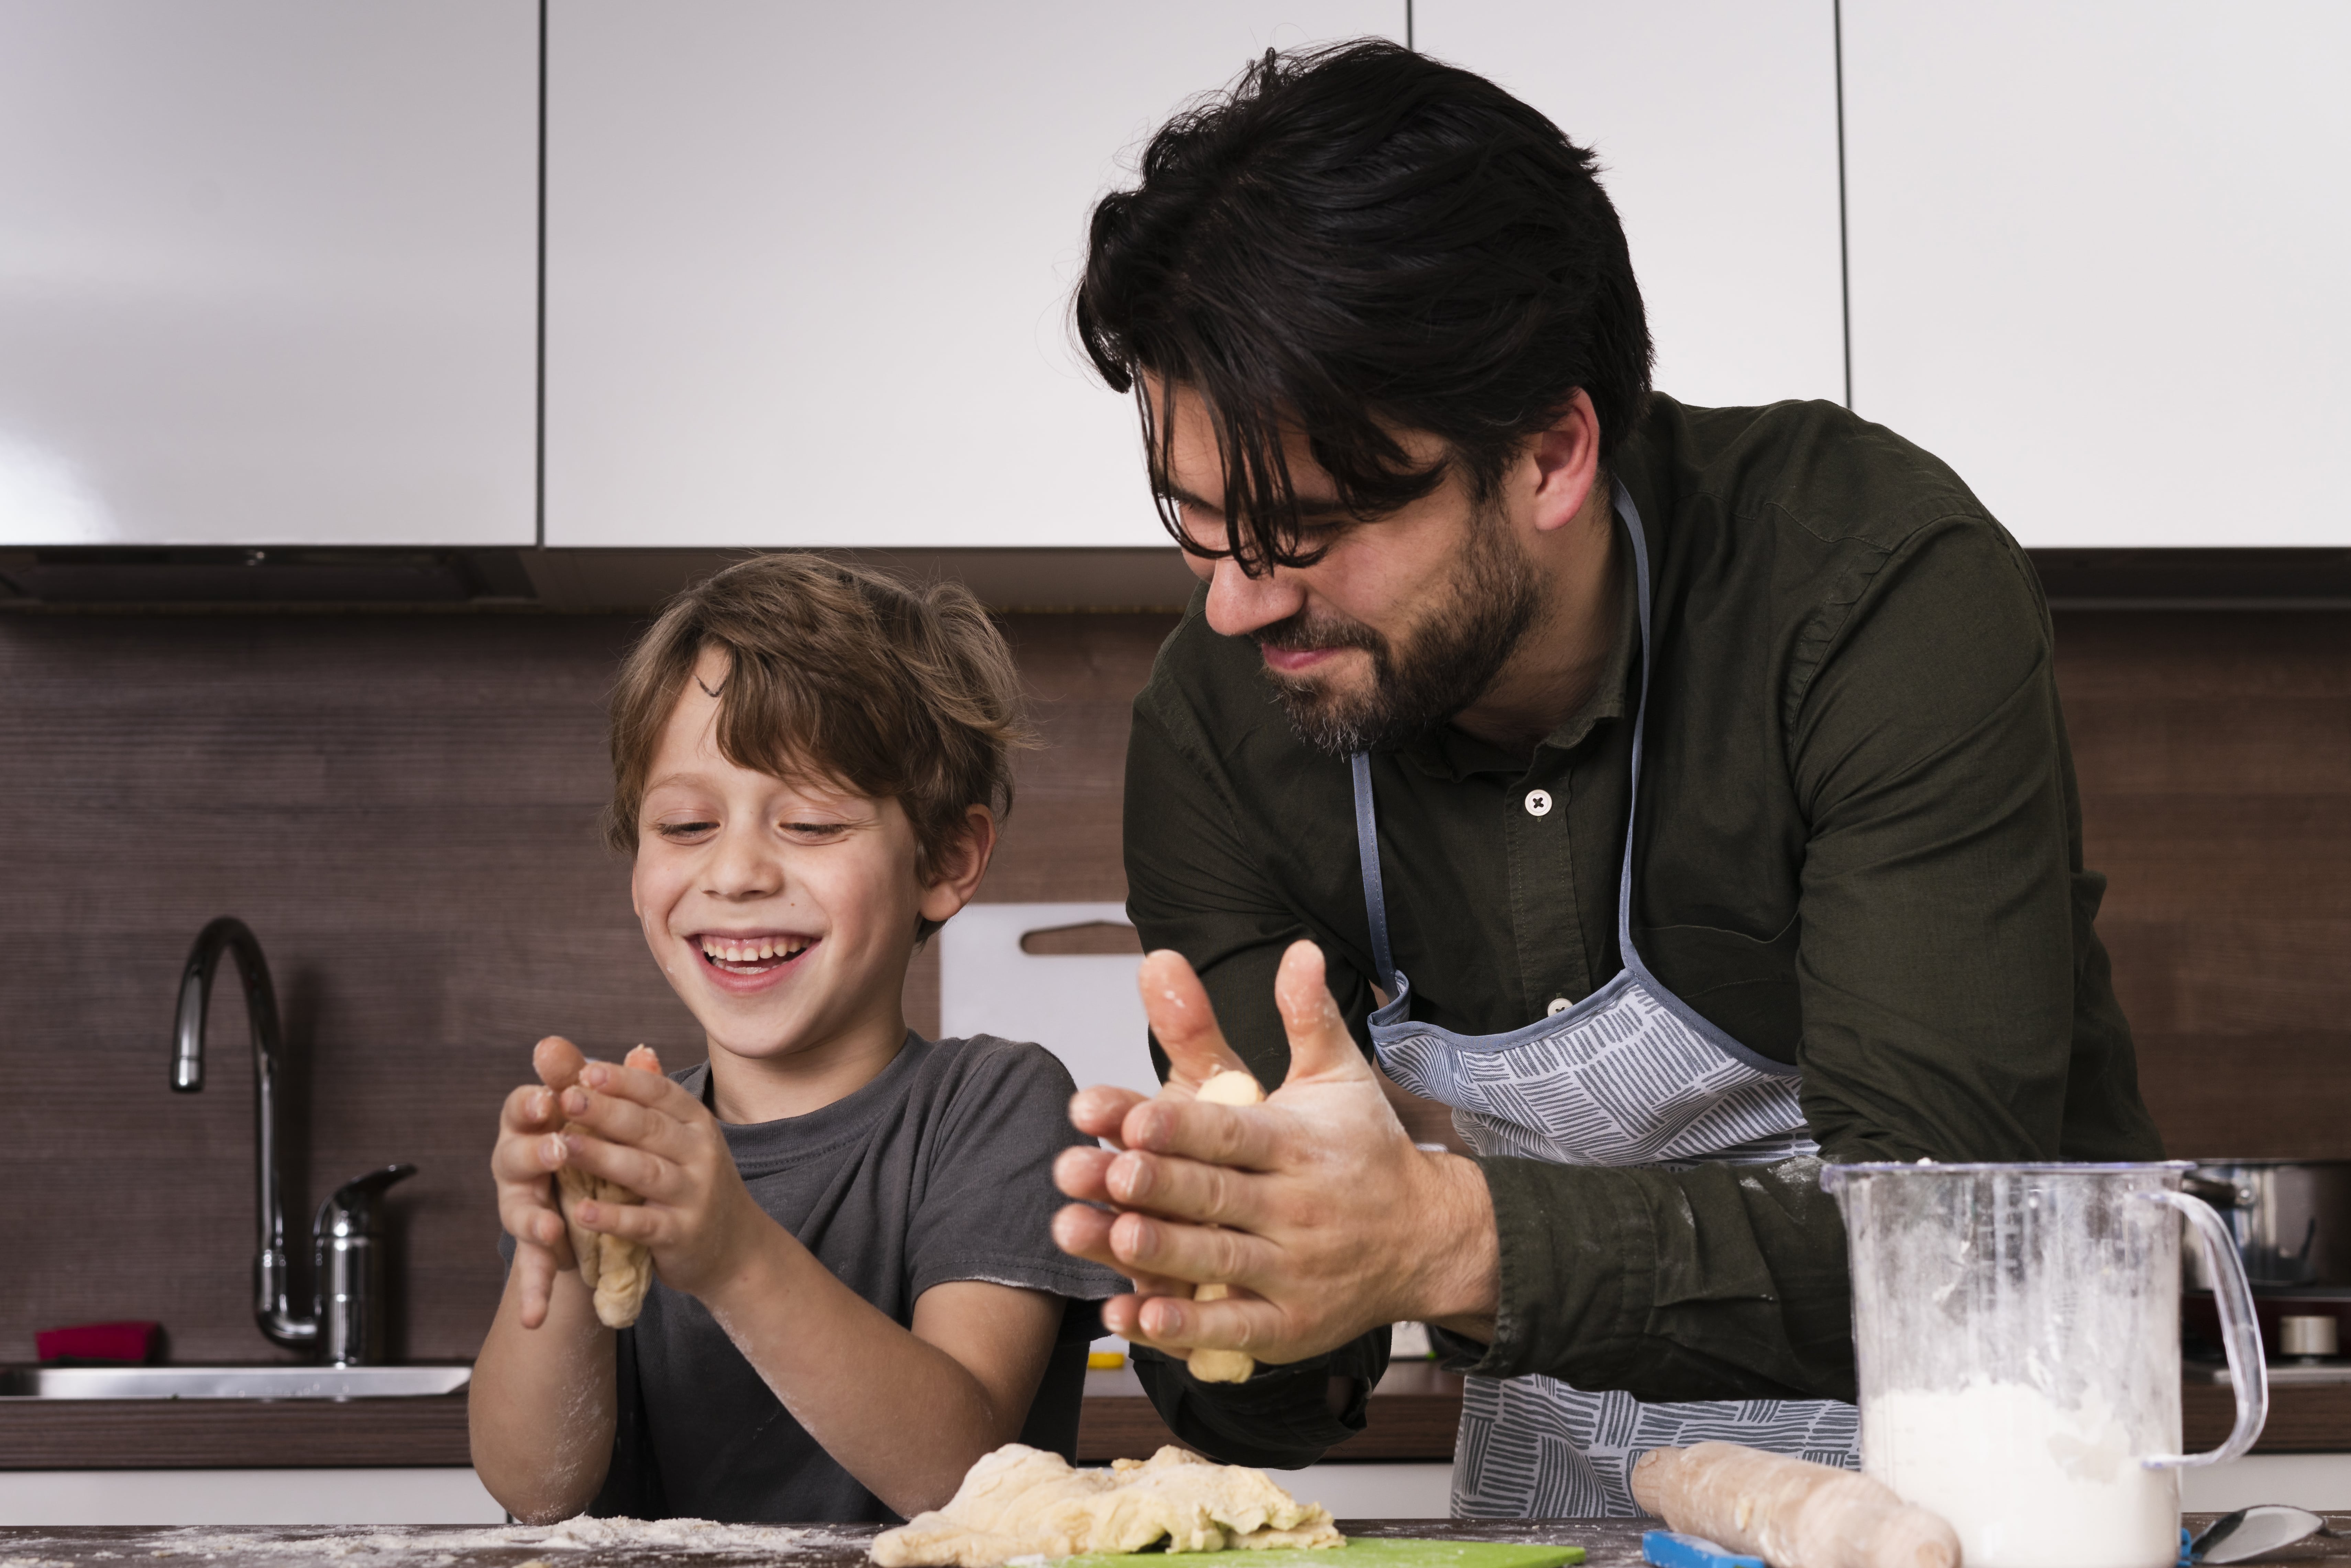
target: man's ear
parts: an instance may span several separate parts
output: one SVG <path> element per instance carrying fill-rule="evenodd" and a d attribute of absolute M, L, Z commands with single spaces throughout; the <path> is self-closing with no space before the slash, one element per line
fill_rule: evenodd
<path fill-rule="evenodd" d="M 943 924 L 971 900 L 985 874 L 997 843 L 998 829 L 992 811 L 983 804 L 967 807 L 962 831 L 935 858 L 931 869 L 931 881 L 924 887 L 918 911 L 925 921 Z"/>
<path fill-rule="evenodd" d="M 1526 450 L 1535 467 L 1532 525 L 1540 533 L 1550 533 L 1568 525 L 1584 513 L 1600 475 L 1600 423 L 1590 395 L 1579 388 L 1552 426 L 1531 437 Z"/>

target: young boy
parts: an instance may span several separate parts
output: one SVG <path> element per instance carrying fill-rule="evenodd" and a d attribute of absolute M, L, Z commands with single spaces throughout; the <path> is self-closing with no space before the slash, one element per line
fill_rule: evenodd
<path fill-rule="evenodd" d="M 707 1032 L 707 1064 L 668 1075 L 590 1061 L 559 1039 L 539 1044 L 541 1082 L 507 1098 L 492 1166 L 514 1262 L 471 1389 L 473 1460 L 486 1486 L 517 1518 L 542 1522 L 580 1512 L 746 1521 L 873 1521 L 938 1506 L 979 1456 L 1016 1437 L 1055 1447 L 1072 1441 L 1092 1301 L 1123 1288 L 1113 1274 L 1064 1255 L 1050 1241 L 1053 1158 L 1081 1138 L 1068 1124 L 1071 1077 L 1043 1049 L 989 1039 L 931 1042 L 908 1031 L 900 996 L 914 948 L 970 900 L 989 862 L 1020 728 L 1009 653 L 973 597 L 952 585 L 921 590 L 817 558 L 775 555 L 734 566 L 674 601 L 629 657 L 613 696 L 611 841 L 633 854 L 632 903 L 654 959 Z M 550 1176 L 565 1166 L 619 1184 L 643 1203 L 579 1202 L 578 1225 L 648 1246 L 658 1278 L 632 1328 L 604 1329 L 576 1267 Z"/>

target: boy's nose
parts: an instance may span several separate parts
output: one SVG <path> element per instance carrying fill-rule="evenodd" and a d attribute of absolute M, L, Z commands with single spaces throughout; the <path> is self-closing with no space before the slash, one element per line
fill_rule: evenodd
<path fill-rule="evenodd" d="M 763 834 L 727 832 L 721 835 L 708 868 L 708 893 L 716 897 L 739 898 L 769 895 L 780 889 L 783 879 L 781 866 L 762 842 Z"/>

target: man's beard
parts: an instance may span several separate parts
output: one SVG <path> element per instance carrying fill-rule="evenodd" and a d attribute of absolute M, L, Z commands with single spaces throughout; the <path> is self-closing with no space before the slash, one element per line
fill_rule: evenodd
<path fill-rule="evenodd" d="M 1259 647 L 1284 650 L 1360 648 L 1370 655 L 1373 677 L 1367 692 L 1341 694 L 1261 665 L 1301 739 L 1333 757 L 1395 749 L 1428 736 L 1483 695 L 1535 622 L 1543 602 L 1535 574 L 1499 517 L 1482 517 L 1473 520 L 1469 539 L 1444 589 L 1444 598 L 1397 652 L 1386 636 L 1357 622 L 1299 613 L 1254 634 Z"/>

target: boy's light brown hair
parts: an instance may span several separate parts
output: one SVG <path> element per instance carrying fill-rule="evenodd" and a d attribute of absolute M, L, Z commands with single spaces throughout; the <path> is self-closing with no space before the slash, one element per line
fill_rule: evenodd
<path fill-rule="evenodd" d="M 1034 743 L 1021 716 L 1019 678 L 1008 647 L 975 595 L 956 582 L 915 586 L 880 572 L 805 554 L 773 554 L 737 563 L 677 595 L 626 657 L 611 700 L 611 743 L 615 789 L 604 820 L 609 841 L 626 853 L 637 850 L 643 798 L 662 733 L 705 648 L 727 653 L 732 667 L 719 691 L 718 748 L 735 765 L 792 779 L 832 782 L 871 798 L 895 798 L 911 821 L 918 847 L 917 872 L 927 884 L 964 840 L 967 808 L 985 804 L 1001 819 L 1012 806 L 1011 753 Z"/>

